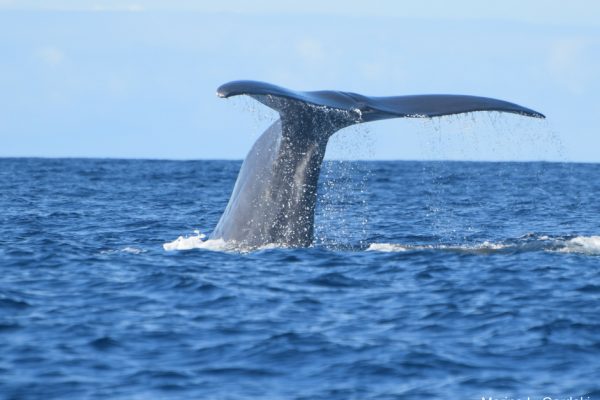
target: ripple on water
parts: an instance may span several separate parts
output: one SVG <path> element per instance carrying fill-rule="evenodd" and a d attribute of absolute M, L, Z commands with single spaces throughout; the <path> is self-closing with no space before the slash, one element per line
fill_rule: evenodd
<path fill-rule="evenodd" d="M 4 297 L 6 298 L 0 298 L 0 309 L 7 311 L 16 311 L 23 310 L 31 306 L 30 305 L 30 304 L 25 301 L 9 298 Z"/>
<path fill-rule="evenodd" d="M 108 336 L 104 336 L 99 338 L 98 338 L 89 342 L 89 345 L 95 349 L 101 351 L 105 351 L 113 349 L 111 348 L 119 347 L 119 342 L 116 340 Z"/>

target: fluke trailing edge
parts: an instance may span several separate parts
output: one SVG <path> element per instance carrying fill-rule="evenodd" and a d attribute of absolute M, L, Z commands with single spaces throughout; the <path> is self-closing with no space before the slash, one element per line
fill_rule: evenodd
<path fill-rule="evenodd" d="M 330 91 L 299 92 L 266 83 L 253 81 L 235 81 L 223 85 L 217 89 L 217 96 L 225 98 L 240 95 L 248 95 L 279 112 L 280 118 L 263 133 L 252 147 L 241 168 L 229 202 L 211 237 L 235 242 L 241 246 L 253 248 L 269 244 L 297 247 L 309 246 L 313 242 L 314 219 L 318 182 L 321 166 L 329 138 L 340 129 L 354 124 L 392 118 L 424 118 L 478 111 L 495 111 L 513 113 L 529 117 L 544 118 L 543 114 L 516 104 L 491 98 L 461 95 L 418 95 L 383 97 L 370 97 L 350 92 Z"/>

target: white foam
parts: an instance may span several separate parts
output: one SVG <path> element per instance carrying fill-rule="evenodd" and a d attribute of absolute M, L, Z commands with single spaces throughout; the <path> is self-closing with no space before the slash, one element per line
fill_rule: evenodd
<path fill-rule="evenodd" d="M 132 247 L 126 247 L 121 250 L 121 252 L 123 252 L 133 254 L 140 254 L 144 252 L 144 250 L 138 248 Z"/>
<path fill-rule="evenodd" d="M 388 243 L 374 243 L 369 245 L 366 251 L 393 252 L 403 252 L 411 250 L 426 250 L 433 249 L 463 252 L 484 252 L 492 250 L 501 250 L 507 248 L 508 245 L 500 243 L 495 243 L 486 241 L 482 243 L 474 245 L 442 245 L 444 244 L 436 245 L 407 245 Z"/>
<path fill-rule="evenodd" d="M 129 246 L 119 250 L 115 249 L 109 250 L 104 250 L 100 251 L 100 254 L 115 254 L 120 253 L 139 254 L 143 253 L 147 250 L 145 250 Z"/>
<path fill-rule="evenodd" d="M 509 245 L 501 243 L 495 243 L 487 241 L 485 241 L 480 245 L 473 247 L 473 249 L 488 250 L 500 250 L 505 249 L 510 246 Z"/>
<path fill-rule="evenodd" d="M 431 249 L 444 250 L 454 252 L 479 253 L 487 253 L 494 252 L 506 249 L 512 249 L 528 251 L 556 251 L 566 253 L 576 253 L 590 255 L 600 255 L 600 236 L 579 236 L 569 240 L 553 239 L 548 236 L 541 236 L 538 240 L 538 246 L 529 247 L 526 240 L 522 243 L 512 243 L 493 242 L 485 241 L 479 244 L 451 245 L 440 244 L 438 245 L 406 245 L 390 243 L 372 243 L 366 251 L 392 252 L 403 252 L 411 250 L 426 250 Z"/>
<path fill-rule="evenodd" d="M 219 251 L 227 250 L 227 244 L 223 239 L 211 240 L 206 240 L 206 235 L 196 230 L 194 236 L 180 236 L 175 240 L 171 242 L 165 243 L 163 245 L 164 250 L 169 251 L 176 251 L 198 249 L 203 249 Z"/>
<path fill-rule="evenodd" d="M 554 240 L 550 245 L 546 242 L 553 240 L 547 236 L 540 236 L 539 245 L 531 248 L 524 243 L 509 243 L 485 241 L 478 244 L 459 244 L 411 245 L 396 243 L 371 243 L 365 251 L 388 252 L 404 252 L 414 250 L 443 250 L 452 252 L 481 253 L 485 254 L 512 248 L 517 250 L 522 249 L 526 251 L 556 251 L 566 253 L 577 253 L 591 255 L 600 255 L 600 236 L 580 236 L 567 240 Z M 207 239 L 205 235 L 196 230 L 193 236 L 180 236 L 176 240 L 162 244 L 165 251 L 179 251 L 197 249 L 226 252 L 245 253 L 260 250 L 286 247 L 278 244 L 268 244 L 258 247 L 249 247 L 233 241 L 227 242 L 222 239 Z M 119 251 L 134 254 L 139 254 L 145 251 L 132 247 L 127 247 Z"/>
<path fill-rule="evenodd" d="M 558 251 L 569 253 L 579 253 L 591 255 L 600 255 L 600 236 L 579 236 L 565 242 L 564 247 Z"/>
<path fill-rule="evenodd" d="M 179 237 L 174 241 L 162 244 L 165 251 L 177 251 L 197 249 L 202 249 L 214 251 L 246 253 L 253 251 L 278 248 L 285 246 L 275 244 L 268 244 L 258 247 L 252 247 L 244 246 L 234 241 L 227 242 L 222 239 L 206 239 L 206 235 L 203 234 L 196 230 L 194 236 Z"/>
<path fill-rule="evenodd" d="M 399 244 L 383 243 L 374 243 L 370 244 L 366 251 L 392 252 L 401 252 L 406 251 L 409 249 L 407 247 Z"/>

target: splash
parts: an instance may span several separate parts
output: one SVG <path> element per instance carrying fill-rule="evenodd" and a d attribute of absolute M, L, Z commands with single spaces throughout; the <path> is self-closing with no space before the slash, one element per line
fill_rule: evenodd
<path fill-rule="evenodd" d="M 492 111 L 483 113 L 473 112 L 424 119 L 416 121 L 417 136 L 423 157 L 432 160 L 444 160 L 517 161 L 548 160 L 565 161 L 565 149 L 560 137 L 549 122 L 545 120 L 523 118 L 518 115 Z"/>
<path fill-rule="evenodd" d="M 268 244 L 258 247 L 252 247 L 246 246 L 234 241 L 226 241 L 222 239 L 207 239 L 206 235 L 197 230 L 194 230 L 195 235 L 189 236 L 180 236 L 174 241 L 162 244 L 165 251 L 182 251 L 198 249 L 220 252 L 243 253 L 248 253 L 254 251 L 285 247 L 277 244 Z"/>
<path fill-rule="evenodd" d="M 372 158 L 374 142 L 367 125 L 352 125 L 337 132 L 330 139 L 321 171 L 319 182 L 319 192 L 315 222 L 315 245 L 322 245 L 329 248 L 336 248 L 348 246 L 347 242 L 355 243 L 359 242 L 364 245 L 367 238 L 368 217 L 370 213 L 368 201 L 369 194 L 368 187 L 372 174 L 369 163 L 348 161 Z M 361 209 L 360 218 L 348 218 L 354 214 L 357 207 Z"/>
<path fill-rule="evenodd" d="M 174 241 L 163 244 L 163 249 L 167 251 L 201 249 L 205 249 L 219 251 L 225 250 L 228 247 L 224 240 L 207 240 L 206 235 L 197 230 L 194 230 L 195 235 L 189 236 L 180 236 Z"/>

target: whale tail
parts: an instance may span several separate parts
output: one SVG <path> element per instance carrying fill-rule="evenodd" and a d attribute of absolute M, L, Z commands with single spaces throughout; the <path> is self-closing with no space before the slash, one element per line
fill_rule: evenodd
<path fill-rule="evenodd" d="M 240 95 L 248 95 L 277 111 L 281 117 L 256 142 L 243 163 L 229 202 L 211 237 L 235 243 L 243 247 L 254 248 L 269 244 L 299 247 L 309 246 L 313 241 L 314 219 L 319 173 L 329 137 L 340 129 L 354 124 L 392 118 L 423 118 L 477 111 L 496 111 L 514 113 L 531 117 L 544 118 L 542 114 L 519 105 L 491 98 L 456 95 L 427 95 L 384 97 L 369 97 L 350 92 L 328 91 L 300 92 L 265 83 L 252 81 L 233 81 L 218 88 L 217 95 L 224 98 Z"/>

